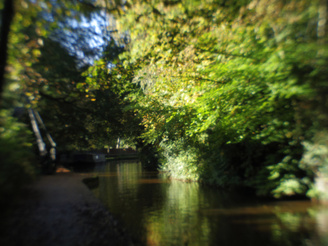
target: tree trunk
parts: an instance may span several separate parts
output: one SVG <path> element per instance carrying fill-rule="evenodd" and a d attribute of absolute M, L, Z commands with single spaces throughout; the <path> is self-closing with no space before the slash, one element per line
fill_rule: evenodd
<path fill-rule="evenodd" d="M 327 21 L 328 1 L 326 0 L 321 0 L 320 2 L 318 14 L 317 34 L 317 36 L 320 42 L 323 42 L 326 35 Z"/>
<path fill-rule="evenodd" d="M 10 30 L 10 25 L 14 15 L 14 0 L 5 0 L 4 5 L 4 7 L 2 11 L 2 18 L 1 22 L 2 24 L 1 28 L 0 49 L 0 97 L 0 104 L 1 102 L 4 83 L 5 68 L 7 63 L 7 56 L 8 42 L 8 38 Z"/>

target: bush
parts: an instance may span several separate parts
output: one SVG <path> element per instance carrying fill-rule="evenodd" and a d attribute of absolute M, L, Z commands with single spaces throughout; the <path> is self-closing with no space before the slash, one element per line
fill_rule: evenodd
<path fill-rule="evenodd" d="M 25 184 L 34 180 L 36 176 L 36 166 L 32 165 L 35 163 L 32 143 L 32 134 L 28 129 L 26 125 L 18 122 L 13 118 L 9 116 L 9 112 L 5 110 L 0 110 L 0 158 L 1 162 L 0 169 L 0 198 L 2 201 L 8 199 L 18 191 Z"/>
<path fill-rule="evenodd" d="M 308 141 L 303 143 L 305 148 L 304 154 L 302 159 L 300 163 L 300 167 L 307 171 L 309 173 L 313 173 L 316 177 L 316 182 L 308 192 L 308 196 L 314 198 L 323 199 L 327 200 L 328 198 L 327 186 L 328 182 L 328 130 L 323 130 L 316 133 L 312 141 Z"/>
<path fill-rule="evenodd" d="M 161 170 L 167 173 L 171 178 L 189 181 L 198 181 L 200 178 L 201 168 L 202 166 L 199 160 L 198 150 L 194 147 L 185 143 L 183 139 L 172 141 L 162 141 L 160 145 L 161 149 L 161 158 L 162 156 L 161 163 L 162 163 Z"/>

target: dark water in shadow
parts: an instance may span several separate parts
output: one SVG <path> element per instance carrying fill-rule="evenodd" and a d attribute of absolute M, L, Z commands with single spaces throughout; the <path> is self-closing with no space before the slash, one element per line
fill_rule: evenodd
<path fill-rule="evenodd" d="M 197 183 L 186 183 L 178 181 L 170 181 L 155 173 L 143 171 L 141 165 L 135 162 L 113 162 L 97 167 L 96 172 L 99 176 L 99 187 L 94 189 L 94 193 L 104 202 L 111 212 L 117 216 L 133 235 L 145 245 L 197 245 L 244 246 L 248 245 L 271 246 L 328 246 L 328 207 L 319 206 L 308 201 L 283 201 L 265 202 L 254 199 L 249 199 L 246 195 L 233 193 L 202 186 Z"/>

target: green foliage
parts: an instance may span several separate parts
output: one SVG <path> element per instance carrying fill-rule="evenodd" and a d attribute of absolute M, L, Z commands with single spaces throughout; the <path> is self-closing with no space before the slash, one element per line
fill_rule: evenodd
<path fill-rule="evenodd" d="M 308 141 L 303 143 L 305 148 L 305 151 L 303 157 L 301 161 L 301 165 L 304 169 L 309 168 L 315 173 L 319 173 L 325 175 L 323 176 L 328 176 L 328 132 L 326 131 L 319 131 L 321 132 L 317 132 L 312 141 Z"/>
<path fill-rule="evenodd" d="M 326 188 L 328 173 L 328 137 L 326 129 L 321 131 L 317 132 L 311 141 L 307 141 L 303 143 L 305 148 L 304 154 L 300 163 L 300 167 L 309 172 L 315 174 L 316 184 L 311 186 L 311 188 L 308 192 L 308 196 L 319 199 L 328 200 L 328 193 L 326 192 Z M 323 185 L 319 184 L 322 181 Z"/>
<path fill-rule="evenodd" d="M 119 19 L 121 31 L 130 30 L 132 41 L 127 52 L 120 56 L 124 66 L 128 71 L 132 68 L 134 75 L 133 82 L 141 88 L 128 96 L 134 110 L 141 119 L 144 130 L 142 137 L 145 142 L 157 145 L 163 157 L 162 166 L 172 177 L 199 180 L 223 186 L 245 185 L 255 188 L 258 194 L 280 196 L 299 194 L 304 194 L 311 185 L 311 173 L 298 167 L 304 149 L 301 144 L 327 123 L 327 99 L 324 95 L 327 91 L 327 51 L 326 38 L 319 33 L 319 1 L 239 1 L 237 6 L 234 1 L 180 1 L 169 5 L 162 1 L 131 1 L 124 16 Z"/>
<path fill-rule="evenodd" d="M 24 124 L 18 122 L 13 118 L 9 116 L 9 112 L 1 109 L 0 114 L 0 157 L 1 161 L 0 170 L 0 196 L 2 201 L 4 201 L 17 192 L 25 184 L 35 179 L 37 173 L 32 145 L 32 134 Z"/>
<path fill-rule="evenodd" d="M 63 33 L 72 31 L 72 27 L 64 23 L 78 21 L 81 16 L 88 18 L 93 13 L 104 10 L 104 5 L 91 5 L 89 1 L 46 1 L 42 0 L 30 1 L 15 1 L 15 17 L 11 27 L 9 46 L 9 55 L 7 81 L 7 89 L 4 94 L 4 107 L 9 108 L 14 108 L 12 95 L 17 95 L 16 101 L 19 101 L 19 106 L 29 103 L 31 107 L 38 109 L 49 131 L 53 136 L 60 149 L 95 148 L 101 148 L 111 140 L 107 125 L 108 115 L 104 117 L 103 112 L 112 105 L 105 105 L 106 98 L 114 94 L 102 91 L 94 91 L 100 88 L 95 86 L 86 87 L 85 78 L 82 74 L 86 68 L 77 68 L 77 58 L 69 51 L 63 47 L 64 45 L 53 40 L 61 40 Z M 81 51 L 90 42 L 79 42 Z M 108 44 L 108 51 L 113 51 L 117 46 Z M 86 29 L 81 28 L 79 35 L 87 33 Z M 64 32 L 54 32 L 60 28 Z M 82 86 L 89 91 L 81 90 Z"/>
<path fill-rule="evenodd" d="M 161 170 L 167 173 L 170 178 L 180 179 L 188 181 L 196 181 L 200 180 L 200 175 L 202 167 L 201 163 L 198 160 L 197 150 L 196 148 L 186 144 L 182 139 L 172 141 L 162 141 L 160 145 L 162 151 L 161 152 L 162 163 Z"/>
<path fill-rule="evenodd" d="M 89 148 L 93 145 L 92 140 L 92 133 L 96 127 L 90 124 L 95 124 L 96 120 L 92 118 L 91 114 L 93 113 L 92 107 L 95 106 L 94 95 L 89 95 L 80 89 L 78 85 L 85 85 L 85 79 L 81 74 L 85 70 L 77 68 L 76 59 L 65 49 L 57 42 L 48 39 L 44 39 L 43 45 L 40 49 L 41 54 L 38 60 L 29 68 L 34 71 L 26 75 L 27 79 L 25 83 L 25 93 L 29 98 L 32 104 L 36 105 L 49 131 L 54 138 L 60 150 L 67 149 Z"/>
<path fill-rule="evenodd" d="M 38 17 L 39 5 L 29 4 L 33 7 L 26 24 L 23 17 L 24 5 L 14 21 L 11 47 L 11 80 L 24 82 L 23 91 L 42 113 L 49 112 L 45 117 L 49 130 L 58 134 L 55 138 L 72 143 L 72 147 L 95 148 L 107 145 L 118 137 L 124 138 L 125 142 L 137 145 L 149 166 L 155 166 L 158 151 L 162 169 L 172 177 L 188 180 L 197 180 L 226 187 L 235 186 L 248 186 L 255 189 L 259 195 L 272 195 L 276 197 L 305 193 L 312 184 L 314 159 L 323 162 L 324 154 L 308 143 L 316 133 L 327 127 L 328 59 L 326 28 L 321 9 L 323 2 L 306 0 L 243 0 L 216 1 L 212 0 L 148 1 L 126 1 L 123 9 L 120 1 L 109 1 L 117 20 L 117 39 L 110 40 L 105 58 L 99 60 L 90 68 L 78 69 L 74 58 L 57 43 L 46 38 L 48 31 L 56 27 L 60 20 L 74 14 L 74 10 L 88 12 L 87 5 L 64 2 L 54 6 L 54 24 L 43 25 Z M 119 45 L 119 36 L 127 33 L 131 36 L 131 43 L 125 42 L 125 47 Z M 303 154 L 303 141 L 306 149 L 303 159 L 304 166 L 299 164 Z M 89 7 L 93 10 L 105 7 L 100 4 Z M 52 6 L 47 1 L 45 11 L 50 11 Z M 320 164 L 320 172 L 326 173 L 324 165 Z M 109 57 L 113 65 L 109 69 L 108 62 Z M 29 25 L 36 19 L 36 26 Z"/>
<path fill-rule="evenodd" d="M 95 63 L 95 65 L 91 67 L 82 74 L 85 76 L 85 82 L 80 85 L 79 89 L 87 98 L 91 98 L 93 107 L 86 106 L 88 113 L 93 115 L 92 122 L 93 126 L 97 121 L 98 127 L 96 128 L 99 134 L 104 134 L 105 129 L 107 141 L 119 138 L 124 139 L 124 143 L 134 146 L 138 144 L 138 137 L 141 131 L 140 120 L 134 109 L 130 108 L 130 103 L 125 99 L 130 92 L 134 90 L 136 86 L 131 83 L 133 74 L 130 70 L 126 69 L 120 64 L 116 64 L 114 68 L 110 69 L 107 67 L 107 63 L 103 58 Z M 94 135 L 98 142 L 105 136 Z M 102 128 L 102 132 L 98 130 Z"/>

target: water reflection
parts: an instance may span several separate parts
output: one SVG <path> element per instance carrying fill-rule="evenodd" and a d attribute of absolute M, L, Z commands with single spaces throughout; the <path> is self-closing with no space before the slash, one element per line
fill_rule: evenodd
<path fill-rule="evenodd" d="M 308 201 L 270 202 L 263 202 L 250 199 L 245 195 L 225 192 L 201 186 L 197 183 L 185 183 L 177 181 L 169 181 L 154 173 L 146 172 L 142 170 L 141 164 L 128 162 L 111 162 L 98 168 L 99 187 L 93 191 L 108 207 L 110 211 L 120 218 L 129 230 L 145 245 L 253 245 L 292 245 L 321 246 L 328 245 L 328 208 L 312 204 Z"/>

